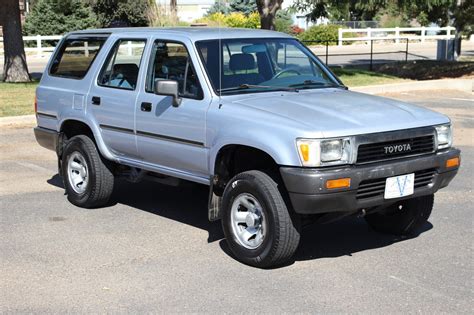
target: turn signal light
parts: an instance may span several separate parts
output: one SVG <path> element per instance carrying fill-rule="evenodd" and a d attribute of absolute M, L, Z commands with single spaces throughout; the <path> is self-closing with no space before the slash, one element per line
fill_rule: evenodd
<path fill-rule="evenodd" d="M 301 155 L 302 157 L 305 162 L 309 161 L 309 145 L 305 143 L 306 144 L 301 144 L 300 147 Z"/>
<path fill-rule="evenodd" d="M 340 178 L 342 179 L 327 180 L 326 183 L 326 188 L 329 189 L 344 188 L 348 188 L 350 187 L 351 179 L 349 178 Z"/>
<path fill-rule="evenodd" d="M 455 157 L 455 158 L 448 159 L 446 162 L 446 167 L 448 168 L 455 167 L 459 166 L 460 162 L 460 161 L 459 157 Z"/>

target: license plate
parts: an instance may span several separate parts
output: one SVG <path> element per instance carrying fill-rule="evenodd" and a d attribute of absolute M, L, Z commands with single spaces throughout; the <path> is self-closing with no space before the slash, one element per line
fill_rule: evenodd
<path fill-rule="evenodd" d="M 384 196 L 385 199 L 389 199 L 398 198 L 411 195 L 414 193 L 414 173 L 408 174 L 394 177 L 390 177 L 386 179 L 385 191 Z"/>

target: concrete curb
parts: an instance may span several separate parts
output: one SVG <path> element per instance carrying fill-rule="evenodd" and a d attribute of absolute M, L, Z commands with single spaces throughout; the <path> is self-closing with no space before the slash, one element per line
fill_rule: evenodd
<path fill-rule="evenodd" d="M 378 85 L 355 87 L 349 90 L 359 92 L 370 94 L 377 94 L 390 93 L 405 92 L 423 90 L 459 90 L 467 92 L 474 92 L 474 79 L 442 79 L 440 80 L 431 80 L 411 82 L 406 82 L 390 84 Z"/>
<path fill-rule="evenodd" d="M 36 116 L 34 115 L 24 115 L 20 116 L 2 117 L 0 117 L 0 128 L 16 127 L 27 126 L 32 126 L 36 124 Z"/>

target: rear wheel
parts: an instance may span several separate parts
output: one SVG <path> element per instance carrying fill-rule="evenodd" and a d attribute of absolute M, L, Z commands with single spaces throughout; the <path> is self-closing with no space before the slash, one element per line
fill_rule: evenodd
<path fill-rule="evenodd" d="M 432 193 L 431 195 L 414 198 L 398 202 L 379 212 L 367 215 L 365 218 L 369 225 L 375 230 L 379 232 L 397 235 L 409 235 L 416 234 L 427 221 L 431 213 L 434 202 L 434 196 Z"/>
<path fill-rule="evenodd" d="M 231 251 L 237 259 L 247 264 L 263 268 L 283 264 L 291 258 L 298 247 L 300 236 L 298 223 L 293 221 L 275 181 L 265 173 L 258 171 L 247 171 L 237 175 L 229 182 L 224 192 L 222 206 L 222 223 L 225 236 Z"/>
<path fill-rule="evenodd" d="M 107 203 L 113 191 L 114 177 L 112 173 L 107 167 L 101 157 L 93 141 L 89 137 L 82 135 L 71 137 L 64 149 L 62 157 L 62 174 L 67 195 L 70 202 L 78 207 L 90 208 L 102 206 Z"/>

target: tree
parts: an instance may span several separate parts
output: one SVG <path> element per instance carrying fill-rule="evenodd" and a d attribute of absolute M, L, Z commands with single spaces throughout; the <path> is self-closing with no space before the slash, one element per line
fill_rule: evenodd
<path fill-rule="evenodd" d="M 275 30 L 275 19 L 278 11 L 281 7 L 283 0 L 256 0 L 258 11 L 260 15 L 261 24 L 261 28 L 264 29 Z"/>
<path fill-rule="evenodd" d="M 213 6 L 208 10 L 207 15 L 210 15 L 214 13 L 220 13 L 227 14 L 235 12 L 239 12 L 248 15 L 252 13 L 257 11 L 257 5 L 255 0 L 216 0 Z"/>
<path fill-rule="evenodd" d="M 31 11 L 27 16 L 23 30 L 26 35 L 54 35 L 63 34 L 71 31 L 92 28 L 97 26 L 96 18 L 90 7 L 85 2 L 78 0 L 68 0 L 64 1 L 54 0 L 37 0 Z"/>
<path fill-rule="evenodd" d="M 232 12 L 241 12 L 246 15 L 248 15 L 252 13 L 257 11 L 257 5 L 255 0 L 233 0 L 229 2 L 229 11 Z"/>
<path fill-rule="evenodd" d="M 18 0 L 2 0 L 2 10 L 0 10 L 0 24 L 3 29 L 4 55 L 4 67 L 3 71 L 4 75 L 3 81 L 7 82 L 27 82 L 31 81 L 27 66 L 23 40 L 22 38 L 20 12 Z"/>
<path fill-rule="evenodd" d="M 139 26 L 148 26 L 149 21 L 148 20 L 147 13 L 149 8 L 149 4 L 148 0 L 95 0 L 93 3 L 92 8 L 97 16 L 98 22 L 101 27 L 108 27 L 116 23 L 134 27 Z"/>
<path fill-rule="evenodd" d="M 379 11 L 387 6 L 391 2 L 397 2 L 398 0 L 387 1 L 383 0 L 353 1 L 355 0 L 295 0 L 291 8 L 294 11 L 308 12 L 306 16 L 308 20 L 315 21 L 319 18 L 324 17 L 328 18 L 330 17 L 335 20 L 372 20 Z"/>
<path fill-rule="evenodd" d="M 170 0 L 171 17 L 174 23 L 176 23 L 178 19 L 177 16 L 177 0 Z"/>

